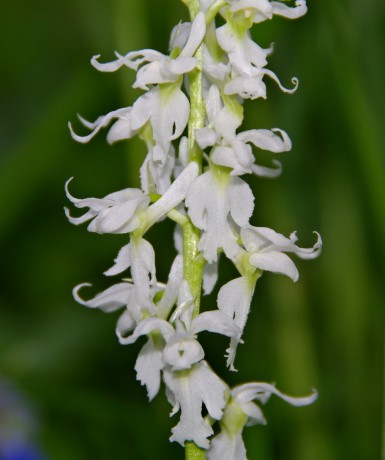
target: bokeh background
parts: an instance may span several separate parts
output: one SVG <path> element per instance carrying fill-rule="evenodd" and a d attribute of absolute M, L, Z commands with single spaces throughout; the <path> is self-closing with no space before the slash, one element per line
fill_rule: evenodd
<path fill-rule="evenodd" d="M 61 460 L 183 458 L 183 449 L 167 441 L 176 419 L 168 418 L 170 407 L 161 394 L 149 405 L 144 390 L 136 381 L 133 366 L 141 344 L 122 348 L 114 337 L 116 316 L 86 309 L 74 302 L 70 289 L 79 282 L 90 281 L 98 292 L 109 285 L 100 273 L 107 269 L 127 237 L 93 235 L 83 227 L 70 226 L 64 215 L 64 182 L 73 175 L 72 191 L 75 196 L 102 196 L 121 188 L 138 185 L 137 170 L 145 150 L 137 140 L 109 147 L 103 134 L 87 145 L 77 145 L 69 136 L 67 120 L 75 121 L 77 111 L 90 120 L 113 109 L 132 104 L 139 93 L 130 89 L 134 75 L 126 68 L 115 74 L 100 74 L 88 64 L 90 56 L 100 53 L 105 61 L 113 57 L 113 49 L 123 52 L 150 47 L 166 52 L 169 32 L 180 19 L 187 20 L 187 12 L 179 0 L 69 0 L 59 3 L 46 0 L 2 0 L 0 7 L 1 93 L 0 114 L 0 459 Z M 228 376 L 222 355 L 227 343 L 220 338 L 206 339 L 208 359 L 221 375 L 235 384 L 250 380 L 275 382 L 284 393 L 302 395 L 317 387 L 320 399 L 313 406 L 296 409 L 273 397 L 263 409 L 269 426 L 248 428 L 245 435 L 250 460 L 327 460 L 380 458 L 382 429 L 385 221 L 385 147 L 383 142 L 385 94 L 385 3 L 381 0 L 308 0 L 309 14 L 295 23 L 279 18 L 256 27 L 252 34 L 263 47 L 276 42 L 270 66 L 287 86 L 294 74 L 301 80 L 296 95 L 285 95 L 268 82 L 268 100 L 246 104 L 246 128 L 283 128 L 290 134 L 295 148 L 282 156 L 284 174 L 276 181 L 248 178 L 256 194 L 254 225 L 271 227 L 287 235 L 297 228 L 302 247 L 314 243 L 313 229 L 321 232 L 324 242 L 323 256 L 311 262 L 297 261 L 301 279 L 295 284 L 283 277 L 266 273 L 258 284 L 250 318 L 238 356 L 238 373 Z M 157 248 L 158 279 L 165 280 L 173 255 L 171 225 L 163 223 L 148 236 Z M 232 268 L 223 261 L 221 268 L 222 282 L 235 275 Z M 204 302 L 211 309 L 216 295 Z"/>

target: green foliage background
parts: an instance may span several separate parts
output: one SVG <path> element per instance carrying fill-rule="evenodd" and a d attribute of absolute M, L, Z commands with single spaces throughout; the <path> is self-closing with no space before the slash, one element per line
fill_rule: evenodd
<path fill-rule="evenodd" d="M 98 292 L 109 284 L 100 274 L 109 266 L 126 237 L 95 235 L 69 224 L 63 214 L 65 180 L 73 175 L 72 191 L 75 196 L 102 196 L 113 191 L 138 184 L 137 169 L 145 150 L 138 140 L 110 147 L 102 134 L 88 146 L 72 142 L 66 125 L 79 112 L 89 120 L 123 105 L 131 105 L 139 94 L 130 89 L 134 75 L 125 69 L 115 74 L 100 74 L 89 65 L 88 58 L 99 53 L 107 61 L 115 48 L 121 52 L 149 47 L 166 51 L 170 28 L 181 19 L 187 20 L 187 12 L 179 0 L 69 0 L 61 3 L 44 0 L 3 0 L 0 6 L 1 93 L 0 116 L 0 236 L 1 271 L 0 310 L 0 378 L 12 382 L 34 405 L 40 427 L 36 440 L 51 460 L 183 458 L 182 448 L 167 441 L 175 419 L 168 418 L 169 406 L 162 395 L 149 405 L 143 388 L 136 382 L 133 367 L 140 345 L 120 347 L 114 335 L 116 317 L 89 310 L 74 303 L 70 289 L 79 282 L 90 281 Z M 269 100 L 246 104 L 246 128 L 283 128 L 290 134 L 295 148 L 283 156 L 284 174 L 275 181 L 248 178 L 256 194 L 254 225 L 268 226 L 286 234 L 298 228 L 301 246 L 312 245 L 312 230 L 319 230 L 325 243 L 322 257 L 310 262 L 297 261 L 301 276 L 298 283 L 267 273 L 258 283 L 253 308 L 238 359 L 239 372 L 228 377 L 222 356 L 227 342 L 219 338 L 208 343 L 208 359 L 219 372 L 235 384 L 250 380 L 275 381 L 282 392 L 303 396 L 313 387 L 319 390 L 319 401 L 311 407 L 296 409 L 273 397 L 264 409 L 269 426 L 248 428 L 245 435 L 250 460 L 327 460 L 380 458 L 382 420 L 385 223 L 385 152 L 383 143 L 385 92 L 385 3 L 381 0 L 308 0 L 309 14 L 295 23 L 278 18 L 255 27 L 253 34 L 261 46 L 276 45 L 269 67 L 288 85 L 293 74 L 300 78 L 300 88 L 294 96 L 281 94 L 273 84 L 268 84 Z M 159 280 L 165 280 L 173 256 L 171 226 L 164 222 L 150 237 L 159 250 L 157 258 Z M 223 281 L 232 277 L 231 268 L 222 262 L 221 271 Z M 206 306 L 211 309 L 216 296 L 207 300 Z"/>

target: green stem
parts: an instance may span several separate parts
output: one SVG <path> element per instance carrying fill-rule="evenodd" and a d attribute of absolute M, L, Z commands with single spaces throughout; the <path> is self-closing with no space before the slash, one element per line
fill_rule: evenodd
<path fill-rule="evenodd" d="M 190 103 L 190 113 L 188 125 L 189 155 L 189 162 L 194 161 L 198 163 L 200 171 L 202 171 L 202 161 L 203 153 L 195 141 L 195 130 L 204 127 L 205 119 L 205 106 L 202 94 L 202 75 L 203 43 L 198 48 L 194 55 L 198 62 L 197 66 L 189 75 Z M 198 316 L 200 309 L 200 302 L 203 276 L 204 260 L 199 251 L 198 246 L 200 238 L 200 232 L 189 219 L 182 227 L 183 234 L 184 279 L 188 282 L 191 292 L 195 299 L 194 316 Z M 190 441 L 185 443 L 185 460 L 206 460 L 205 450 L 201 449 L 193 442 Z M 193 21 L 200 10 L 200 4 L 199 0 L 182 0 L 189 9 L 191 21 Z"/>
<path fill-rule="evenodd" d="M 193 71 L 189 73 L 190 105 L 190 113 L 188 127 L 189 151 L 189 161 L 196 161 L 201 169 L 202 167 L 202 151 L 196 143 L 195 140 L 195 130 L 204 127 L 205 117 L 205 105 L 202 94 L 202 72 L 203 50 L 203 41 L 196 51 L 194 55 L 198 62 L 197 66 Z M 190 13 L 191 21 L 193 21 L 200 10 L 200 5 L 199 0 L 182 0 L 188 6 Z"/>
<path fill-rule="evenodd" d="M 194 298 L 194 310 L 193 317 L 197 316 L 199 313 L 204 264 L 205 262 L 199 251 L 198 246 L 200 238 L 200 232 L 191 222 L 189 218 L 188 220 L 183 226 L 183 247 L 184 279 L 186 279 L 189 285 L 192 294 Z"/>
<path fill-rule="evenodd" d="M 192 442 L 186 442 L 185 445 L 185 460 L 205 460 L 206 458 L 205 450 L 200 448 L 197 445 Z"/>

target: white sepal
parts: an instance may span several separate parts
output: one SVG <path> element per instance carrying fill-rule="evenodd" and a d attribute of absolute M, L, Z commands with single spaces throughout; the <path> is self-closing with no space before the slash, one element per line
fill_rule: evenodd
<path fill-rule="evenodd" d="M 307 10 L 306 0 L 297 0 L 295 3 L 296 7 L 290 7 L 280 2 L 273 1 L 271 4 L 274 14 L 277 15 L 282 16 L 289 19 L 296 19 L 306 14 Z"/>
<path fill-rule="evenodd" d="M 241 330 L 230 316 L 218 310 L 204 312 L 200 314 L 192 320 L 191 329 L 192 333 L 196 334 L 202 331 L 207 331 L 224 335 L 229 337 L 233 337 L 240 338 Z"/>
<path fill-rule="evenodd" d="M 260 129 L 255 129 L 242 132 L 237 135 L 237 138 L 243 142 L 248 143 L 252 143 L 257 147 L 261 149 L 270 151 L 275 153 L 287 151 L 291 150 L 292 145 L 289 137 L 286 132 L 278 128 L 273 128 L 272 130 Z M 280 135 L 275 134 L 279 133 Z"/>
<path fill-rule="evenodd" d="M 207 460 L 246 460 L 246 451 L 242 437 L 242 433 L 243 432 L 239 431 L 233 435 L 229 434 L 225 429 L 221 429 L 223 430 L 213 438 L 211 442 L 210 448 L 207 452 Z"/>
<path fill-rule="evenodd" d="M 247 277 L 243 276 L 238 278 L 234 279 L 222 286 L 218 294 L 217 303 L 219 310 L 221 311 L 231 318 L 238 327 L 240 331 L 239 336 L 234 336 L 231 341 L 229 349 L 227 350 L 228 354 L 227 364 L 231 370 L 235 371 L 234 364 L 237 346 L 241 342 L 240 338 L 245 326 L 249 312 L 254 289 L 254 286 L 250 285 Z"/>
<path fill-rule="evenodd" d="M 81 304 L 90 308 L 98 308 L 105 312 L 113 312 L 124 306 L 128 306 L 133 287 L 129 282 L 123 282 L 114 285 L 99 293 L 92 299 L 85 301 L 79 296 L 79 292 L 82 287 L 91 286 L 89 283 L 83 283 L 75 287 L 72 292 L 76 301 Z"/>
<path fill-rule="evenodd" d="M 204 295 L 208 295 L 212 292 L 215 287 L 216 283 L 218 279 L 218 265 L 217 261 L 210 264 L 206 262 L 203 273 L 203 287 Z"/>
<path fill-rule="evenodd" d="M 165 194 L 157 201 L 148 208 L 143 215 L 144 220 L 146 224 L 146 228 L 148 228 L 163 217 L 170 211 L 183 201 L 191 184 L 192 184 L 198 175 L 199 168 L 197 162 L 191 162 L 182 172 L 171 185 Z"/>
<path fill-rule="evenodd" d="M 157 304 L 157 315 L 161 318 L 166 319 L 170 312 L 172 307 L 175 303 L 177 299 L 179 290 L 182 283 L 183 277 L 183 258 L 181 255 L 177 255 L 171 267 L 169 275 L 167 284 L 165 288 L 161 299 Z"/>
<path fill-rule="evenodd" d="M 139 380 L 141 384 L 146 386 L 148 394 L 148 397 L 150 401 L 155 397 L 159 390 L 161 381 L 161 371 L 164 365 L 162 357 L 162 347 L 160 347 L 155 343 L 151 337 L 150 337 L 139 353 L 135 366 L 135 370 L 137 374 L 137 380 Z"/>

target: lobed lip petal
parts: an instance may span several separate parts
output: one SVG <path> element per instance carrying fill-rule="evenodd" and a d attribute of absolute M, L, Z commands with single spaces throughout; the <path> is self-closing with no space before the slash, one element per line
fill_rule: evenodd
<path fill-rule="evenodd" d="M 204 404 L 210 417 L 217 421 L 222 417 L 225 404 L 225 393 L 227 386 L 216 375 L 209 367 L 205 361 L 201 361 L 184 374 L 182 375 L 167 369 L 164 370 L 163 377 L 169 393 L 169 398 L 174 404 L 174 408 L 171 415 L 173 415 L 179 410 L 181 410 L 181 416 L 179 421 L 172 431 L 171 441 L 175 441 L 183 446 L 187 440 L 191 440 L 200 447 L 204 449 L 208 449 L 209 445 L 208 437 L 212 435 L 213 431 L 210 425 L 202 416 L 202 405 Z"/>

